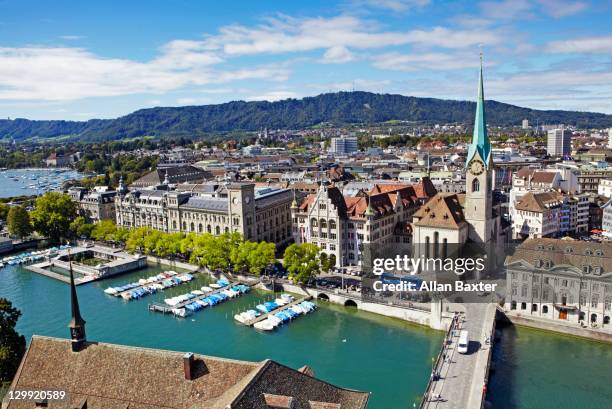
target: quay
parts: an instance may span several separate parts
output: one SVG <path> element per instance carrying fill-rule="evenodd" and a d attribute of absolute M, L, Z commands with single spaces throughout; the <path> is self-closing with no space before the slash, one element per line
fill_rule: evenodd
<path fill-rule="evenodd" d="M 258 322 L 262 321 L 268 318 L 268 316 L 278 313 L 294 306 L 304 301 L 310 301 L 312 298 L 312 296 L 308 296 L 306 297 L 302 297 L 287 304 L 267 313 L 265 313 L 257 317 L 252 320 L 244 322 L 244 325 L 248 326 L 252 326 Z"/>
<path fill-rule="evenodd" d="M 84 246 L 79 246 L 68 249 L 60 250 L 57 256 L 48 259 L 42 262 L 26 266 L 24 267 L 33 272 L 64 281 L 61 274 L 54 273 L 49 270 L 53 267 L 69 271 L 71 263 L 73 271 L 82 275 L 78 280 L 78 284 L 95 281 L 128 272 L 143 268 L 147 266 L 147 257 L 138 255 L 131 255 L 121 250 L 97 245 L 88 245 Z M 89 258 L 96 258 L 102 260 L 99 264 L 93 266 L 82 264 L 77 261 L 78 257 Z"/>
<path fill-rule="evenodd" d="M 30 271 L 61 281 L 65 283 L 70 284 L 70 280 L 69 276 L 54 272 L 48 269 L 43 268 L 39 266 L 48 267 L 52 266 L 48 263 L 39 263 L 39 264 L 27 266 L 24 266 L 24 268 Z M 75 277 L 75 285 L 81 285 L 95 280 L 88 276 L 81 276 L 79 277 Z"/>
<path fill-rule="evenodd" d="M 423 409 L 479 409 L 484 407 L 492 352 L 497 308 L 494 303 L 474 303 L 465 305 L 466 309 L 465 314 L 456 315 L 445 337 L 440 353 L 432 365 L 432 372 L 426 389 L 419 407 Z M 468 353 L 460 354 L 457 350 L 460 330 L 467 330 L 469 334 Z"/>
<path fill-rule="evenodd" d="M 160 302 L 152 303 L 148 305 L 148 310 L 164 313 L 172 313 L 172 310 L 183 308 L 187 305 L 199 300 L 203 299 L 214 294 L 216 294 L 233 287 L 234 286 L 244 284 L 244 283 L 240 281 L 230 282 L 230 284 L 221 288 L 210 291 L 196 297 L 177 304 L 173 306 Z"/>

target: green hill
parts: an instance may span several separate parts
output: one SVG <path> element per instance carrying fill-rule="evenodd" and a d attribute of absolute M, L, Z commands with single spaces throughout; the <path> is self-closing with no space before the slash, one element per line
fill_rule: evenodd
<path fill-rule="evenodd" d="M 0 139 L 12 138 L 19 140 L 30 138 L 48 138 L 68 136 L 85 141 L 111 140 L 145 136 L 202 136 L 211 132 L 252 131 L 265 127 L 270 128 L 299 129 L 327 122 L 337 125 L 357 123 L 377 123 L 392 120 L 416 121 L 434 123 L 472 123 L 475 109 L 475 102 L 421 98 L 398 95 L 357 92 L 330 93 L 301 99 L 290 99 L 274 102 L 257 101 L 253 102 L 236 101 L 213 105 L 174 107 L 159 107 L 139 110 L 122 117 L 107 120 L 93 119 L 85 122 L 69 121 L 41 121 L 22 119 L 0 120 Z M 523 119 L 528 119 L 531 124 L 563 124 L 594 128 L 612 127 L 612 115 L 597 113 L 554 110 L 550 111 L 536 110 L 493 101 L 486 101 L 488 125 L 499 126 L 519 125 Z"/>

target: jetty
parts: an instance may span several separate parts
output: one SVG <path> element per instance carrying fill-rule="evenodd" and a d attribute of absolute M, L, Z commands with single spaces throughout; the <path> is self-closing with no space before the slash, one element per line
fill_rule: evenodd
<path fill-rule="evenodd" d="M 257 317 L 251 320 L 243 322 L 247 326 L 252 326 L 258 322 L 262 321 L 267 318 L 271 315 L 273 315 L 290 308 L 303 302 L 304 301 L 310 301 L 312 298 L 312 296 L 305 296 L 307 297 L 302 297 L 287 304 L 271 311 L 267 313 L 264 313 Z"/>
<path fill-rule="evenodd" d="M 166 314 L 172 314 L 174 310 L 183 308 L 187 305 L 215 294 L 222 292 L 231 288 L 237 285 L 246 285 L 241 281 L 237 281 L 235 282 L 231 282 L 226 286 L 206 292 L 202 294 L 188 300 L 178 303 L 175 305 L 169 305 L 162 302 L 157 302 L 149 304 L 148 307 L 149 310 L 159 312 Z"/>
<path fill-rule="evenodd" d="M 153 281 L 144 283 L 134 287 L 119 292 L 113 293 L 108 293 L 111 295 L 124 298 L 124 294 L 128 294 L 138 290 L 150 287 L 158 284 L 163 286 L 162 283 L 169 280 L 172 281 L 173 278 L 182 276 L 184 274 L 180 274 L 173 272 L 172 276 L 162 278 L 158 280 Z M 188 280 L 185 281 L 181 280 L 181 282 L 174 285 L 171 287 L 175 287 L 177 286 L 192 281 Z M 194 273 L 188 273 L 193 276 Z"/>

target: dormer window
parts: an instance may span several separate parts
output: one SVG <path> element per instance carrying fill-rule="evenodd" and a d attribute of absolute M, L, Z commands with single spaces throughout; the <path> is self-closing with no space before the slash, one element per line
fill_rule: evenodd
<path fill-rule="evenodd" d="M 589 249 L 587 248 L 584 253 L 584 254 L 588 256 L 592 255 L 592 253 L 591 249 Z"/>
<path fill-rule="evenodd" d="M 590 266 L 586 265 L 585 266 L 584 264 L 582 269 L 584 274 L 589 274 L 590 272 Z"/>
<path fill-rule="evenodd" d="M 603 251 L 601 249 L 597 249 L 596 251 L 595 249 L 595 256 L 603 256 Z"/>
<path fill-rule="evenodd" d="M 535 261 L 535 266 L 538 268 L 542 267 L 542 260 L 539 259 Z"/>
<path fill-rule="evenodd" d="M 574 253 L 573 252 L 573 248 L 571 247 L 566 247 L 565 249 L 565 253 L 570 254 Z"/>
<path fill-rule="evenodd" d="M 540 245 L 537 245 L 537 250 L 544 250 L 544 246 L 542 244 L 538 244 Z"/>

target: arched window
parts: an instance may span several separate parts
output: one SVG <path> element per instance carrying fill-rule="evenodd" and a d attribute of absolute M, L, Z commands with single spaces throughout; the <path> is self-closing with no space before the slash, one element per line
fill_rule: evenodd
<path fill-rule="evenodd" d="M 329 220 L 329 229 L 331 230 L 335 230 L 336 228 L 336 221 L 334 220 Z"/>
<path fill-rule="evenodd" d="M 321 228 L 325 228 L 327 227 L 327 223 L 325 219 L 321 218 L 320 221 L 320 226 Z"/>
<path fill-rule="evenodd" d="M 437 232 L 434 232 L 434 244 L 433 242 L 434 248 L 434 258 L 440 257 L 439 256 L 439 232 L 435 231 Z"/>
<path fill-rule="evenodd" d="M 207 232 L 209 233 L 213 232 L 212 231 L 210 223 L 208 226 L 207 224 Z"/>
<path fill-rule="evenodd" d="M 175 220 L 172 222 L 173 229 L 176 230 L 177 226 L 177 224 Z"/>
<path fill-rule="evenodd" d="M 220 227 L 218 226 L 216 226 L 215 230 L 215 234 L 218 235 L 220 235 Z"/>
<path fill-rule="evenodd" d="M 201 233 L 203 232 L 203 225 L 200 223 L 198 226 L 198 232 Z"/>
<path fill-rule="evenodd" d="M 193 221 L 190 225 L 190 231 L 193 231 L 191 232 L 195 231 L 195 227 Z"/>
<path fill-rule="evenodd" d="M 183 231 L 187 231 L 187 225 L 185 221 L 183 221 Z"/>
<path fill-rule="evenodd" d="M 313 227 L 317 227 L 318 226 L 317 219 L 313 218 L 311 220 L 311 225 L 312 229 Z"/>
<path fill-rule="evenodd" d="M 227 227 L 225 227 L 224 230 L 225 233 L 229 233 L 229 228 Z"/>
<path fill-rule="evenodd" d="M 472 192 L 478 192 L 480 188 L 480 184 L 478 179 L 474 179 L 472 183 Z"/>

